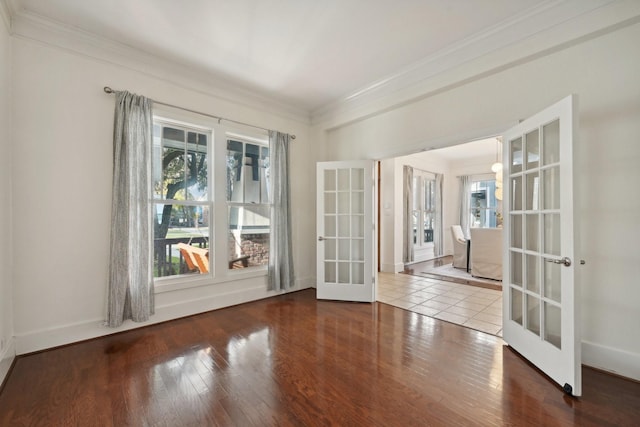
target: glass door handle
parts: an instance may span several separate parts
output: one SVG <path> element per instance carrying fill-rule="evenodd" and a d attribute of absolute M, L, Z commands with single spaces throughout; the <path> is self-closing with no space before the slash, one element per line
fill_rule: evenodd
<path fill-rule="evenodd" d="M 563 265 L 568 267 L 570 266 L 572 262 L 571 262 L 570 258 L 566 257 L 561 258 L 563 259 L 555 259 L 545 258 L 546 263 L 547 262 L 550 262 L 556 264 L 563 264 Z"/>

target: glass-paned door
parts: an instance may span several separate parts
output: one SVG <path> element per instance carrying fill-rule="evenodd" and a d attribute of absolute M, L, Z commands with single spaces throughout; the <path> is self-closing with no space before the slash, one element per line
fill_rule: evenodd
<path fill-rule="evenodd" d="M 374 284 L 373 215 L 373 161 L 349 161 L 347 162 L 322 162 L 317 165 L 317 273 L 318 278 L 317 298 L 324 299 L 371 302 L 375 300 Z"/>
<path fill-rule="evenodd" d="M 581 367 L 578 293 L 574 281 L 574 261 L 572 148 L 575 131 L 574 119 L 576 98 L 570 96 L 519 124 L 505 134 L 504 169 L 506 195 L 503 201 L 505 214 L 505 261 L 504 282 L 503 337 L 506 342 L 563 387 L 567 393 L 579 396 L 581 392 Z"/>

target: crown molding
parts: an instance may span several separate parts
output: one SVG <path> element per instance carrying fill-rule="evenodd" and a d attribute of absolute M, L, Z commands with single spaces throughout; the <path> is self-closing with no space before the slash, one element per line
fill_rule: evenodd
<path fill-rule="evenodd" d="M 308 125 L 310 124 L 310 115 L 307 111 L 260 93 L 254 89 L 243 87 L 236 82 L 215 75 L 195 66 L 187 66 L 143 51 L 75 27 L 69 26 L 42 16 L 30 11 L 22 9 L 12 15 L 12 35 L 16 38 L 31 41 L 114 65 L 121 66 L 205 95 L 221 99 L 237 105 L 268 112 L 274 115 Z"/>
<path fill-rule="evenodd" d="M 351 94 L 336 102 L 311 112 L 312 125 L 328 130 L 371 117 L 470 82 L 518 64 L 542 54 L 551 52 L 555 49 L 568 47 L 572 42 L 578 42 L 591 34 L 597 34 L 607 28 L 611 29 L 640 15 L 640 2 L 632 0 L 551 0 L 434 54 L 396 73 Z"/>

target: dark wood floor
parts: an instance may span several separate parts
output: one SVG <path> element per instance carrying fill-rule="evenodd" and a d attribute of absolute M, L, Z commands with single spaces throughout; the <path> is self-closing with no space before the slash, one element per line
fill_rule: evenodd
<path fill-rule="evenodd" d="M 637 426 L 640 421 L 640 384 L 586 368 L 583 372 L 583 398 L 570 398 L 495 337 L 380 303 L 371 304 L 316 301 L 314 289 L 304 291 L 229 308 L 18 358 L 0 395 L 0 425 L 87 426 L 318 425 L 365 426 L 480 425 Z"/>

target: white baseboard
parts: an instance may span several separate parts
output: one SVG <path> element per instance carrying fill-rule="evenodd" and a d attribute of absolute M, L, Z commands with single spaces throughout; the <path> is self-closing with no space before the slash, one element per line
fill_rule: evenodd
<path fill-rule="evenodd" d="M 380 268 L 381 272 L 390 273 L 396 273 L 400 272 L 404 270 L 404 264 L 402 263 L 389 264 L 385 263 L 380 263 Z"/>
<path fill-rule="evenodd" d="M 640 354 L 628 352 L 613 348 L 604 346 L 586 341 L 582 341 L 582 362 L 583 364 L 635 380 L 640 382 Z"/>
<path fill-rule="evenodd" d="M 119 328 L 110 328 L 105 325 L 103 319 L 95 319 L 73 324 L 66 325 L 15 335 L 15 354 L 20 355 L 94 338 L 108 335 L 196 314 L 275 296 L 281 294 L 280 292 L 268 291 L 262 285 L 257 287 L 235 291 L 224 294 L 219 294 L 197 299 L 156 307 L 155 313 L 148 322 L 137 323 L 127 320 Z M 291 292 L 307 288 L 308 286 L 300 287 L 297 282 L 295 287 L 290 290 Z M 309 282 L 305 278 L 304 282 Z"/>
<path fill-rule="evenodd" d="M 300 278 L 296 280 L 296 287 L 299 289 L 316 288 L 317 286 L 317 278 L 313 276 L 310 276 L 306 277 Z"/>
<path fill-rule="evenodd" d="M 3 383 L 10 368 L 15 358 L 15 347 L 13 338 L 9 338 L 3 351 L 0 355 L 0 385 Z"/>

